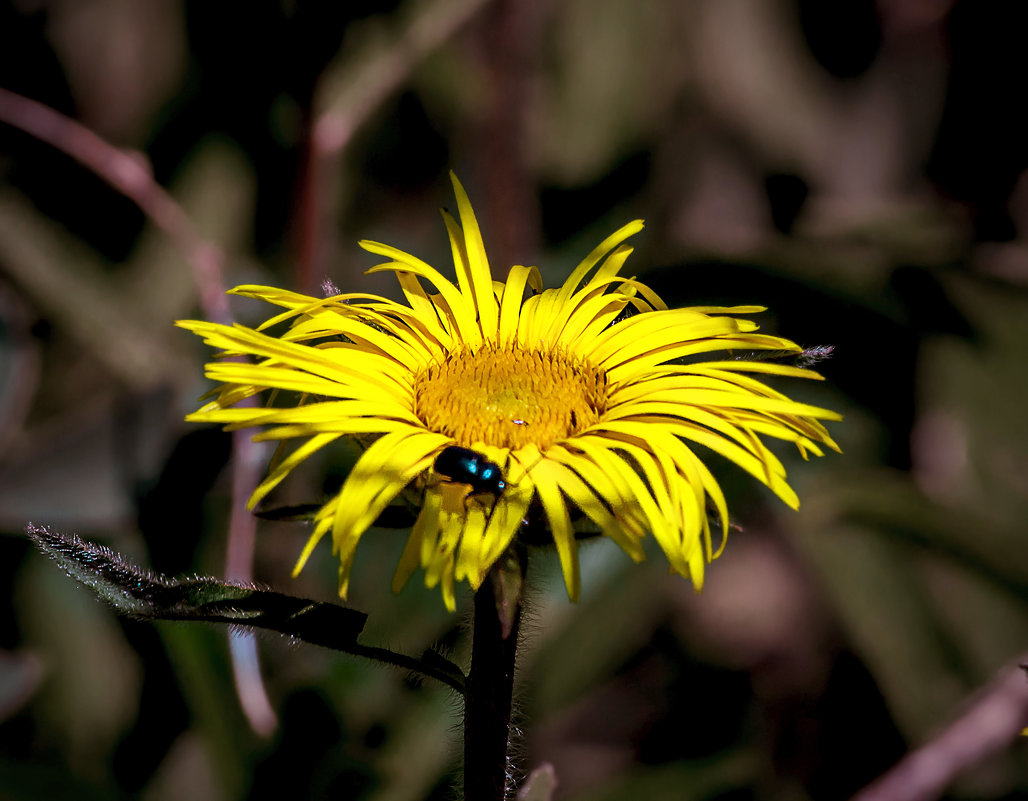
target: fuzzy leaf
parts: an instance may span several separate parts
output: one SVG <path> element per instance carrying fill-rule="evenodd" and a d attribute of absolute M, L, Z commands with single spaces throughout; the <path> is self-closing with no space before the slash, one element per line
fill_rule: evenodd
<path fill-rule="evenodd" d="M 178 580 L 134 566 L 109 548 L 30 524 L 26 532 L 40 550 L 59 564 L 71 577 L 90 588 L 120 613 L 140 619 L 198 621 L 229 624 L 270 630 L 313 644 L 397 666 L 443 682 L 463 693 L 464 675 L 457 666 L 430 650 L 419 659 L 357 642 L 368 618 L 365 613 L 330 603 L 304 599 L 250 585 L 224 582 L 209 576 Z"/>

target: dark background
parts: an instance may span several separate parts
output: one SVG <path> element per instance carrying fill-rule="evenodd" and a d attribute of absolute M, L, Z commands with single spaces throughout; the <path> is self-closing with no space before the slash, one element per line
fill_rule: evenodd
<path fill-rule="evenodd" d="M 551 551 L 533 556 L 534 600 L 522 655 L 517 747 L 524 765 L 555 764 L 559 799 L 845 799 L 959 713 L 963 699 L 1028 647 L 1028 436 L 1023 405 L 1028 385 L 1028 133 L 1023 112 L 1028 63 L 1024 5 L 966 0 L 766 0 L 453 2 L 203 2 L 199 0 L 10 0 L 0 5 L 0 86 L 46 103 L 144 160 L 208 239 L 226 250 L 226 284 L 268 283 L 315 292 L 325 277 L 345 291 L 396 292 L 354 241 L 366 237 L 401 246 L 446 270 L 450 255 L 436 207 L 453 204 L 446 171 L 455 169 L 476 205 L 493 265 L 537 263 L 552 286 L 607 233 L 636 216 L 648 220 L 628 267 L 674 304 L 763 303 L 762 327 L 808 345 L 835 344 L 822 386 L 787 386 L 790 393 L 846 413 L 831 429 L 845 451 L 808 464 L 781 450 L 804 505 L 794 514 L 732 468 L 718 465 L 739 530 L 710 570 L 703 595 L 667 572 L 662 555 L 635 567 L 607 541 L 583 547 L 583 600 L 569 605 Z M 443 689 L 360 661 L 270 636 L 259 639 L 263 674 L 279 726 L 265 737 L 251 731 L 234 693 L 225 631 L 120 620 L 30 549 L 22 531 L 29 520 L 98 540 L 165 574 L 224 574 L 229 436 L 181 421 L 203 391 L 201 345 L 170 323 L 202 314 L 192 270 L 173 240 L 151 227 L 137 207 L 67 156 L 0 122 L 0 799 L 449 799 L 459 763 L 459 704 Z M 350 602 L 372 616 L 367 640 L 414 652 L 431 644 L 465 660 L 466 587 L 454 616 L 416 580 L 395 599 L 387 589 L 404 534 L 382 530 L 365 538 L 355 567 Z M 288 575 L 306 534 L 297 524 L 260 524 L 255 577 L 283 591 L 331 600 L 336 566 L 325 546 L 297 581 Z M 962 777 L 953 798 L 1015 798 L 1028 791 L 1024 742 Z M 339 483 L 346 452 L 329 456 L 284 490 L 283 501 L 308 502 Z M 240 303 L 234 313 L 253 322 L 267 310 Z"/>

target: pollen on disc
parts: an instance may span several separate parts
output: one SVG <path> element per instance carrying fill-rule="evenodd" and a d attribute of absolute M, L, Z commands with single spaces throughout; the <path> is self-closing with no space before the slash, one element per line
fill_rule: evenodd
<path fill-rule="evenodd" d="M 441 432 L 468 446 L 480 441 L 494 446 L 515 449 L 531 443 L 544 448 L 595 423 L 603 412 L 608 385 L 603 371 L 558 352 L 487 346 L 475 351 L 465 349 L 449 354 L 445 361 L 433 365 L 419 374 L 415 379 L 416 412 L 428 428 Z"/>

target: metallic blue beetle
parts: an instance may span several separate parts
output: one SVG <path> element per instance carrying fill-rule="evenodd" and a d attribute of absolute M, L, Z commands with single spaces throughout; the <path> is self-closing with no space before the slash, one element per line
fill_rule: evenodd
<path fill-rule="evenodd" d="M 487 493 L 499 498 L 508 486 L 500 466 L 490 460 L 484 455 L 476 451 L 458 446 L 448 446 L 441 451 L 435 460 L 434 471 L 454 483 L 466 484 L 472 487 L 472 494 Z"/>

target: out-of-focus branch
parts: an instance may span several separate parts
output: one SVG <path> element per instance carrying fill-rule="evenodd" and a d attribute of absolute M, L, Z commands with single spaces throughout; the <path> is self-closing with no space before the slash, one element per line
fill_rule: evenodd
<path fill-rule="evenodd" d="M 202 238 L 182 208 L 155 180 L 143 156 L 111 145 L 82 124 L 36 101 L 0 88 L 0 121 L 25 132 L 73 158 L 137 204 L 155 226 L 166 234 L 186 258 L 193 270 L 205 316 L 219 322 L 230 322 L 222 275 L 224 257 L 220 249 Z"/>
<path fill-rule="evenodd" d="M 531 106 L 529 95 L 539 47 L 540 30 L 550 4 L 544 0 L 497 0 L 482 16 L 477 56 L 489 85 L 488 97 L 477 126 L 473 152 L 485 187 L 484 203 L 490 231 L 490 251 L 502 273 L 511 264 L 526 262 L 537 254 L 539 236 L 539 211 L 536 192 L 529 177 L 526 164 L 528 127 L 527 111 Z"/>
<path fill-rule="evenodd" d="M 249 582 L 253 577 L 253 565 L 256 541 L 256 519 L 246 508 L 247 500 L 260 479 L 263 468 L 260 446 L 252 441 L 250 432 L 236 430 L 232 435 L 232 451 L 233 455 L 230 526 L 226 547 L 226 576 L 229 581 Z M 268 698 L 260 671 L 256 639 L 252 632 L 235 631 L 230 634 L 230 646 L 236 690 L 246 717 L 255 732 L 266 737 L 274 733 L 278 723 L 276 714 Z"/>
<path fill-rule="evenodd" d="M 855 796 L 852 801 L 927 801 L 938 798 L 959 775 L 996 753 L 1008 748 L 1028 723 L 1028 653 L 1019 660 L 1020 664 L 1006 668 L 972 700 L 966 712 L 929 742 L 907 756 L 885 774 Z"/>
<path fill-rule="evenodd" d="M 203 238 L 181 206 L 155 179 L 143 156 L 115 147 L 78 122 L 38 102 L 0 88 L 0 121 L 25 132 L 73 158 L 137 204 L 147 217 L 183 254 L 192 269 L 204 315 L 211 320 L 227 324 L 232 322 L 226 298 L 223 273 L 224 255 L 220 249 Z M 230 517 L 227 550 L 229 579 L 237 581 L 251 580 L 256 521 L 245 509 L 245 502 L 258 480 L 257 447 L 248 436 L 237 431 L 233 438 L 232 511 Z M 251 633 L 233 639 L 233 666 L 241 703 L 255 731 L 268 735 L 274 727 L 275 718 L 259 675 L 255 642 Z"/>
<path fill-rule="evenodd" d="M 338 204 L 341 155 L 359 128 L 403 83 L 423 60 L 446 42 L 470 20 L 490 0 L 433 0 L 419 3 L 407 22 L 387 38 L 370 42 L 355 55 L 347 54 L 328 67 L 316 86 L 300 205 L 300 254 L 297 279 L 298 287 L 308 291 L 319 283 L 329 250 L 326 234 Z"/>

